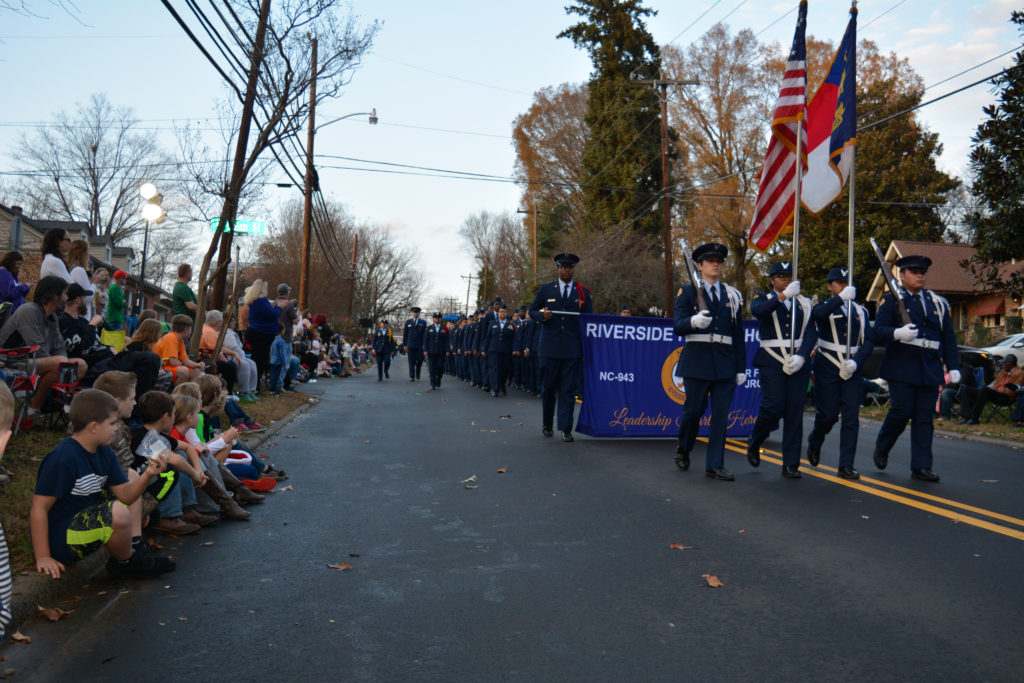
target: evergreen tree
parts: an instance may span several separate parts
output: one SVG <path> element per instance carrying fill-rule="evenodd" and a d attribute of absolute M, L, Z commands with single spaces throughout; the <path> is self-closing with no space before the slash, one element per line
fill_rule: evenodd
<path fill-rule="evenodd" d="M 661 229 L 658 198 L 661 188 L 659 101 L 655 90 L 631 82 L 631 78 L 657 78 L 661 66 L 656 43 L 644 25 L 644 18 L 656 14 L 639 0 L 578 0 L 565 11 L 581 17 L 581 21 L 561 32 L 558 37 L 570 38 L 576 46 L 589 52 L 594 67 L 588 87 L 589 97 L 585 121 L 589 130 L 582 159 L 584 194 L 584 225 L 605 229 L 632 222 L 633 229 L 649 235 L 660 235 Z"/>

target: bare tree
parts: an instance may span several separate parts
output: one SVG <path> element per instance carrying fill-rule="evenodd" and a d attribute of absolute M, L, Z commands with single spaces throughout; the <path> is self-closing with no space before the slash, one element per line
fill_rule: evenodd
<path fill-rule="evenodd" d="M 481 276 L 477 300 L 481 302 L 499 295 L 508 303 L 525 301 L 530 288 L 531 268 L 527 266 L 529 249 L 524 237 L 522 223 L 511 213 L 496 214 L 483 211 L 467 218 L 460 230 L 460 234 L 473 256 Z"/>
<path fill-rule="evenodd" d="M 414 266 L 419 256 L 413 247 L 399 247 L 390 235 L 378 227 L 368 226 L 359 230 L 359 246 L 356 267 L 356 283 L 354 317 L 378 320 L 405 312 L 428 285 L 420 271 Z"/>
<path fill-rule="evenodd" d="M 152 136 L 137 132 L 137 122 L 130 107 L 116 108 L 104 94 L 95 94 L 85 103 L 79 103 L 74 112 L 61 111 L 56 114 L 54 124 L 20 137 L 14 157 L 16 167 L 22 178 L 17 187 L 27 212 L 38 217 L 88 222 L 92 235 L 109 237 L 115 246 L 139 233 L 144 223 L 139 214 L 141 202 L 137 189 L 142 183 L 158 178 L 173 177 L 175 163 L 159 147 Z M 165 182 L 160 185 L 166 197 L 175 191 Z"/>

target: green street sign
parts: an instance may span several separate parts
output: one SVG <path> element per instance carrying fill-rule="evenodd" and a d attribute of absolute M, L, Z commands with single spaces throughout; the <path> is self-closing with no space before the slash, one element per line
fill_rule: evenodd
<path fill-rule="evenodd" d="M 234 234 L 245 234 L 262 235 L 265 231 L 265 221 L 259 220 L 236 219 L 234 223 Z M 216 232 L 220 219 L 216 218 L 211 219 L 211 232 Z"/>

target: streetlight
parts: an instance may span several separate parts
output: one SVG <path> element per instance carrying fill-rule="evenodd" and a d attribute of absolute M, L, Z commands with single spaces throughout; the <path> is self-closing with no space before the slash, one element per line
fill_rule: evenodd
<path fill-rule="evenodd" d="M 147 182 L 140 185 L 139 194 L 146 201 L 140 213 L 146 222 L 144 236 L 144 242 L 141 265 L 139 288 L 139 299 L 140 313 L 144 306 L 145 299 L 144 286 L 150 222 L 162 223 L 167 216 L 161 207 L 162 197 L 153 183 Z"/>
<path fill-rule="evenodd" d="M 368 116 L 370 125 L 376 125 L 378 121 L 375 107 L 368 112 L 358 112 L 335 118 L 316 126 L 314 122 L 314 111 L 315 91 L 311 91 L 311 106 L 307 142 L 307 152 L 304 194 L 303 238 L 303 247 L 300 272 L 299 295 L 299 308 L 306 311 L 308 304 L 308 286 L 311 239 L 312 189 L 314 173 L 313 159 L 314 135 L 319 129 L 348 118 L 359 116 Z M 354 265 L 351 286 L 354 291 Z M 315 58 L 315 42 L 314 44 L 314 62 Z M 315 87 L 315 79 L 311 86 Z"/>

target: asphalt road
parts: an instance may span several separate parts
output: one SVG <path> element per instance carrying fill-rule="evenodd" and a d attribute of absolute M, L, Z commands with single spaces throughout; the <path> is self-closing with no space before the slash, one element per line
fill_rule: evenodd
<path fill-rule="evenodd" d="M 457 681 L 528 680 L 1023 680 L 1024 456 L 1015 449 L 941 438 L 935 443 L 938 486 L 910 480 L 907 437 L 893 450 L 888 471 L 877 473 L 869 460 L 876 425 L 864 425 L 858 466 L 866 477 L 853 486 L 832 477 L 837 431 L 827 440 L 820 475 L 786 480 L 769 458 L 752 470 L 739 450 L 726 454 L 736 482 L 714 482 L 700 471 L 678 472 L 672 462 L 673 443 L 662 440 L 597 440 L 579 436 L 573 445 L 540 436 L 540 402 L 513 391 L 497 400 L 449 378 L 438 393 L 401 379 L 379 384 L 371 374 L 319 383 L 324 399 L 260 451 L 289 472 L 292 489 L 277 493 L 245 523 L 220 522 L 194 537 L 167 542 L 180 566 L 164 580 L 118 583 L 101 575 L 78 591 L 71 618 L 57 623 L 33 621 L 21 629 L 34 643 L 3 646 L 4 667 L 25 680 L 434 680 Z M 719 578 L 724 587 L 707 588 L 705 574 Z M 475 474 L 475 489 L 461 482 Z"/>

